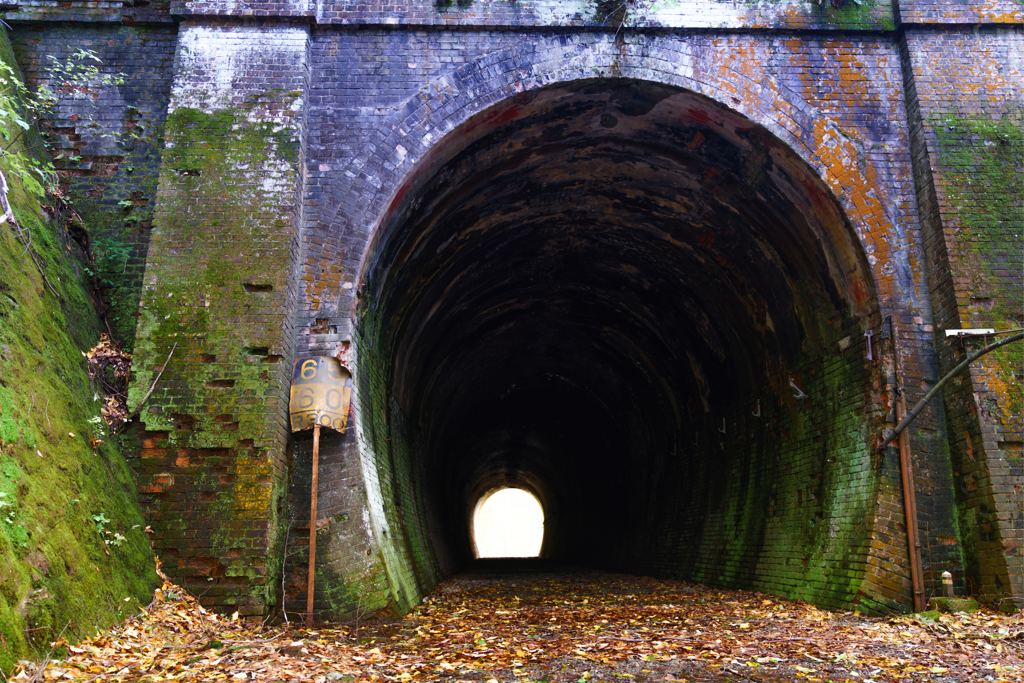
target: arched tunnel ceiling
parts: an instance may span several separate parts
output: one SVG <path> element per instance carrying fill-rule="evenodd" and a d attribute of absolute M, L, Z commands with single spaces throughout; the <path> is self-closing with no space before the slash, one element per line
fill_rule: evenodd
<path fill-rule="evenodd" d="M 461 522 L 477 496 L 499 483 L 517 483 L 535 491 L 548 509 L 550 533 L 558 538 L 558 516 L 549 509 L 572 505 L 581 486 L 595 496 L 615 494 L 630 468 L 643 468 L 652 451 L 663 453 L 685 433 L 759 391 L 784 391 L 789 370 L 820 351 L 854 320 L 873 311 L 873 288 L 858 244 L 831 195 L 808 166 L 766 130 L 698 95 L 644 81 L 602 80 L 552 87 L 523 95 L 449 135 L 437 156 L 419 169 L 417 180 L 386 218 L 366 268 L 361 297 L 362 335 L 386 370 L 390 400 L 407 425 L 424 501 L 456 556 L 467 552 Z"/>

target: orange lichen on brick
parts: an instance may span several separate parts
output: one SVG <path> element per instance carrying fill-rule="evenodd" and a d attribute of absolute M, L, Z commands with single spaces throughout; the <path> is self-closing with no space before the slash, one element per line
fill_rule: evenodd
<path fill-rule="evenodd" d="M 1001 408 L 1002 415 L 989 415 L 990 419 L 1001 422 L 1006 426 L 1015 421 L 1020 421 L 1020 416 L 1010 411 L 1007 415 L 1007 408 L 1014 403 L 1013 398 L 1015 393 L 1019 395 L 1021 389 L 1019 385 L 1008 382 L 1003 372 L 1004 368 L 998 360 L 990 356 L 979 360 L 979 365 L 971 372 L 975 377 L 982 380 L 989 394 L 995 399 L 996 405 Z"/>
<path fill-rule="evenodd" d="M 1024 23 L 1024 14 L 1007 11 L 1003 12 L 993 11 L 985 11 L 980 14 L 981 21 L 988 23 L 1015 24 L 1020 23 Z"/>
<path fill-rule="evenodd" d="M 1012 87 L 1003 72 L 1004 65 L 999 54 L 993 54 L 991 49 L 971 43 L 962 42 L 957 46 L 959 54 L 970 54 L 970 64 L 961 61 L 959 65 L 960 69 L 970 69 L 970 73 L 960 72 L 956 81 L 958 90 L 963 94 L 987 94 L 990 101 L 999 103 Z"/>
<path fill-rule="evenodd" d="M 838 197 L 845 197 L 849 205 L 848 211 L 851 221 L 861 234 L 861 241 L 872 246 L 869 256 L 874 271 L 880 296 L 883 300 L 893 296 L 895 283 L 891 277 L 879 277 L 891 260 L 892 248 L 887 238 L 894 236 L 894 228 L 878 195 L 878 181 L 876 171 L 870 163 L 862 160 L 854 142 L 840 131 L 832 120 L 822 117 L 815 122 L 814 135 L 814 146 L 817 155 L 826 168 L 825 181 Z"/>
<path fill-rule="evenodd" d="M 854 51 L 853 44 L 844 42 L 836 45 L 839 49 L 834 56 L 839 63 L 838 76 L 838 91 L 836 95 L 842 96 L 843 102 L 855 108 L 870 98 L 869 85 L 878 69 L 873 69 L 869 72 L 867 66 Z"/>
<path fill-rule="evenodd" d="M 1008 8 L 1006 3 L 998 0 L 989 0 L 979 4 L 976 9 L 980 21 L 987 23 L 1016 24 L 1024 23 L 1024 9 L 1020 8 L 1012 9 Z"/>
<path fill-rule="evenodd" d="M 182 566 L 191 569 L 198 575 L 205 576 L 215 577 L 223 574 L 223 568 L 219 561 L 215 559 L 207 557 L 196 557 L 183 560 Z"/>
<path fill-rule="evenodd" d="M 804 18 L 804 14 L 799 5 L 792 4 L 785 7 L 781 12 L 782 22 L 788 24 L 797 25 L 803 22 Z"/>
<path fill-rule="evenodd" d="M 765 66 L 770 60 L 766 43 L 746 43 L 736 46 L 732 54 L 734 65 L 734 70 L 742 76 L 739 81 L 740 90 L 736 93 L 744 104 L 754 110 L 761 109 L 765 100 L 765 89 L 772 94 L 772 99 L 777 99 L 779 92 L 779 85 L 775 78 L 766 73 Z"/>
<path fill-rule="evenodd" d="M 318 273 L 317 278 L 310 275 L 304 276 L 306 297 L 313 310 L 318 310 L 324 302 L 330 299 L 331 295 L 336 295 L 341 285 L 343 270 L 341 265 L 333 261 L 320 258 L 309 257 L 306 262 L 305 273 Z"/>

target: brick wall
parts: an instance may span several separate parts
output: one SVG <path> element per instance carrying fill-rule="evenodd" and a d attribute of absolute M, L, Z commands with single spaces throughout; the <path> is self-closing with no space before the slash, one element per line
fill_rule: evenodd
<path fill-rule="evenodd" d="M 107 84 L 70 94 L 62 94 L 56 107 L 44 122 L 54 142 L 56 166 L 87 231 L 94 256 L 94 281 L 102 287 L 108 307 L 103 311 L 117 338 L 130 349 L 134 340 L 138 303 L 155 201 L 164 123 L 170 91 L 177 29 L 171 24 L 132 26 L 101 24 L 76 25 L 67 23 L 44 22 L 16 25 L 15 50 L 27 81 L 36 86 L 49 83 L 53 65 L 65 63 L 79 50 L 91 50 L 99 59 L 98 67 Z"/>
<path fill-rule="evenodd" d="M 1024 156 L 1024 76 L 1020 59 L 1024 36 L 1019 27 L 993 28 L 978 31 L 918 30 L 907 33 L 907 60 L 913 74 L 910 104 L 927 247 L 930 284 L 936 304 L 937 333 L 944 369 L 949 369 L 984 342 L 945 340 L 944 329 L 966 327 L 1019 328 L 1024 320 L 1024 256 L 1019 245 L 1024 226 L 1024 189 L 1020 161 Z M 1024 594 L 1024 535 L 1024 471 L 1021 448 L 1024 415 L 1020 374 L 1024 361 L 1019 348 L 1009 347 L 984 358 L 943 393 L 949 420 L 949 440 L 957 486 L 958 515 L 967 561 L 966 589 L 993 602 Z"/>
<path fill-rule="evenodd" d="M 970 2 L 962 2 L 955 0 L 901 0 L 899 7 L 901 22 L 908 24 L 964 25 L 977 24 L 1021 24 L 1024 20 L 1024 7 L 1014 0 L 974 0 Z"/>
<path fill-rule="evenodd" d="M 238 608 L 242 613 L 262 613 L 278 594 L 287 461 L 287 394 L 293 338 L 289 315 L 295 296 L 300 150 L 307 30 L 185 25 L 181 25 L 153 232 L 143 292 L 131 401 L 137 404 L 152 385 L 154 389 L 140 416 L 145 432 L 138 473 L 142 503 L 156 532 L 156 547 L 169 573 L 214 606 Z"/>
<path fill-rule="evenodd" d="M 906 129 L 903 125 L 903 96 L 899 54 L 894 42 L 879 40 L 733 37 L 633 38 L 613 58 L 602 56 L 603 38 L 588 39 L 568 35 L 544 37 L 499 33 L 478 36 L 432 32 L 368 32 L 319 35 L 313 53 L 331 66 L 320 74 L 314 55 L 316 103 L 310 110 L 310 166 L 305 233 L 318 252 L 338 256 L 306 264 L 308 319 L 346 320 L 365 244 L 388 195 L 403 182 L 403 173 L 417 162 L 434 167 L 433 144 L 455 125 L 449 119 L 466 120 L 480 101 L 485 105 L 501 100 L 500 87 L 512 92 L 562 77 L 556 65 L 564 65 L 568 78 L 604 74 L 601 59 L 608 58 L 618 73 L 660 78 L 720 97 L 808 151 L 815 165 L 839 164 L 830 170 L 834 191 L 849 198 L 846 207 L 874 264 L 884 309 L 899 318 L 908 392 L 913 402 L 936 377 L 929 304 L 922 273 L 910 264 L 921 255 Z M 927 428 L 915 433 L 912 445 L 919 461 L 922 514 L 931 538 L 943 539 L 925 548 L 930 578 L 936 578 L 956 552 L 951 506 L 926 501 L 949 501 L 950 486 L 939 427 L 942 414 L 930 413 L 920 422 Z M 320 138 L 318 121 L 326 120 L 329 116 L 351 116 L 346 126 L 324 128 L 329 138 Z M 815 138 L 814 127 L 826 121 L 839 127 L 840 135 Z M 869 165 L 864 177 L 846 176 L 848 163 Z M 393 99 L 396 105 L 370 110 L 366 105 Z M 330 213 L 330 197 L 338 197 L 337 214 Z M 695 74 L 694 82 L 674 74 Z M 468 64 L 475 46 L 480 56 Z M 859 163 L 846 156 L 862 153 Z M 331 155 L 314 163 L 318 153 Z M 390 478 L 381 490 L 391 491 Z"/>
<path fill-rule="evenodd" d="M 705 425 L 683 449 L 691 452 L 673 459 L 655 486 L 645 522 L 640 524 L 632 561 L 654 573 L 760 590 L 833 606 L 856 606 L 865 612 L 882 612 L 907 604 L 910 586 L 898 466 L 893 448 L 882 453 L 873 448 L 885 413 L 879 390 L 884 385 L 886 342 L 876 338 L 869 361 L 862 327 L 835 330 L 822 355 L 806 357 L 793 371 L 806 398 L 796 399 L 791 392 L 764 391 L 716 425 Z"/>
<path fill-rule="evenodd" d="M 808 3 L 791 0 L 755 4 L 733 0 L 660 0 L 656 2 L 624 4 L 602 0 L 523 0 L 515 2 L 503 0 L 407 0 L 400 2 L 341 0 L 175 0 L 172 4 L 173 13 L 184 16 L 287 17 L 314 17 L 319 25 L 462 26 L 485 28 L 562 27 L 607 27 L 710 28 L 759 28 L 873 30 L 894 28 L 893 7 L 891 0 L 868 0 L 864 2 Z"/>
<path fill-rule="evenodd" d="M 365 477 L 356 442 L 355 424 L 344 436 L 326 430 L 322 432 L 319 466 L 317 553 L 316 599 L 314 608 L 318 617 L 329 618 L 350 615 L 361 617 L 393 604 L 391 586 L 384 568 L 369 516 Z M 289 493 L 289 526 L 285 581 L 284 607 L 291 613 L 304 613 L 308 572 L 308 544 L 312 440 L 310 434 L 300 434 L 294 440 Z"/>
<path fill-rule="evenodd" d="M 153 23 L 169 23 L 171 19 L 170 12 L 170 0 L 131 1 L 127 0 L 16 0 L 10 4 L 15 8 L 8 10 L 5 20 L 12 22 L 65 22 L 118 24 L 122 23 L 138 25 Z"/>

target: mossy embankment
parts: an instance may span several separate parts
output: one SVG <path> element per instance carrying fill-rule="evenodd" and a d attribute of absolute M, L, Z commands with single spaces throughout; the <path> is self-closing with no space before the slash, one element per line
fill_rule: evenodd
<path fill-rule="evenodd" d="M 9 198 L 19 226 L 0 223 L 0 671 L 8 671 L 18 658 L 42 655 L 61 634 L 68 639 L 92 633 L 132 613 L 148 600 L 156 578 L 143 520 L 134 497 L 134 484 L 117 442 L 99 418 L 101 402 L 90 379 L 83 352 L 95 344 L 101 326 L 70 243 L 48 217 L 36 196 L 28 191 L 0 157 L 0 164 L 10 184 Z M 0 60 L 14 64 L 6 34 L 0 31 Z"/>

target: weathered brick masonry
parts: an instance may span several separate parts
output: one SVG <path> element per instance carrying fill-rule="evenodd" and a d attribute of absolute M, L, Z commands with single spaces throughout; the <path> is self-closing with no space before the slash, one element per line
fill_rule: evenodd
<path fill-rule="evenodd" d="M 827 604 L 886 610 L 910 604 L 909 561 L 895 450 L 878 451 L 897 384 L 912 404 L 976 342 L 946 341 L 947 327 L 1021 327 L 1023 307 L 1024 10 L 1017 0 L 839 3 L 694 1 L 616 4 L 573 1 L 383 2 L 346 0 L 192 0 L 170 4 L 24 2 L 10 17 L 21 63 L 31 79 L 46 79 L 46 55 L 89 46 L 126 82 L 85 96 L 52 121 L 74 192 L 96 240 L 126 260 L 109 274 L 126 339 L 135 334 L 134 402 L 146 395 L 137 476 L 165 569 L 212 605 L 252 613 L 302 604 L 310 441 L 286 432 L 287 380 L 296 353 L 345 351 L 358 381 L 354 425 L 346 436 L 325 436 L 321 459 L 318 609 L 326 616 L 414 603 L 469 556 L 465 511 L 488 487 L 511 483 L 534 489 L 548 508 L 546 552 L 553 559 L 767 590 Z M 1024 597 L 1024 477 L 1020 349 L 1012 347 L 981 364 L 925 412 L 911 430 L 926 590 L 936 592 L 940 571 L 952 570 L 960 587 L 995 603 Z"/>
<path fill-rule="evenodd" d="M 913 77 L 910 104 L 920 188 L 923 226 L 937 322 L 940 328 L 972 327 L 1019 328 L 1024 317 L 1021 277 L 1024 266 L 1024 176 L 1021 172 L 1024 155 L 1024 61 L 1024 35 L 1019 26 L 991 27 L 975 32 L 940 32 L 925 28 L 908 31 L 905 50 Z M 1009 347 L 983 359 L 945 393 L 952 464 L 958 488 L 957 511 L 973 593 L 991 598 L 1022 594 L 1024 575 L 1024 404 L 1020 401 L 1024 359 L 1019 348 Z M 939 344 L 945 368 L 961 360 L 968 347 L 956 342 Z M 1001 20 L 1022 17 L 1019 5 L 1014 15 L 1009 7 Z"/>
<path fill-rule="evenodd" d="M 56 166 L 66 177 L 73 202 L 90 232 L 98 280 L 103 284 L 110 306 L 107 317 L 117 335 L 130 347 L 134 339 L 138 301 L 151 227 L 164 123 L 173 72 L 173 60 L 177 31 L 169 16 L 156 23 L 122 25 L 121 14 L 92 16 L 91 23 L 73 24 L 38 21 L 22 24 L 14 35 L 15 50 L 26 78 L 36 82 L 47 82 L 49 69 L 57 62 L 66 62 L 79 50 L 91 50 L 101 61 L 100 70 L 109 77 L 125 74 L 123 85 L 111 84 L 63 98 L 50 123 L 57 153 Z M 25 11 L 14 16 L 37 20 L 48 15 Z"/>

